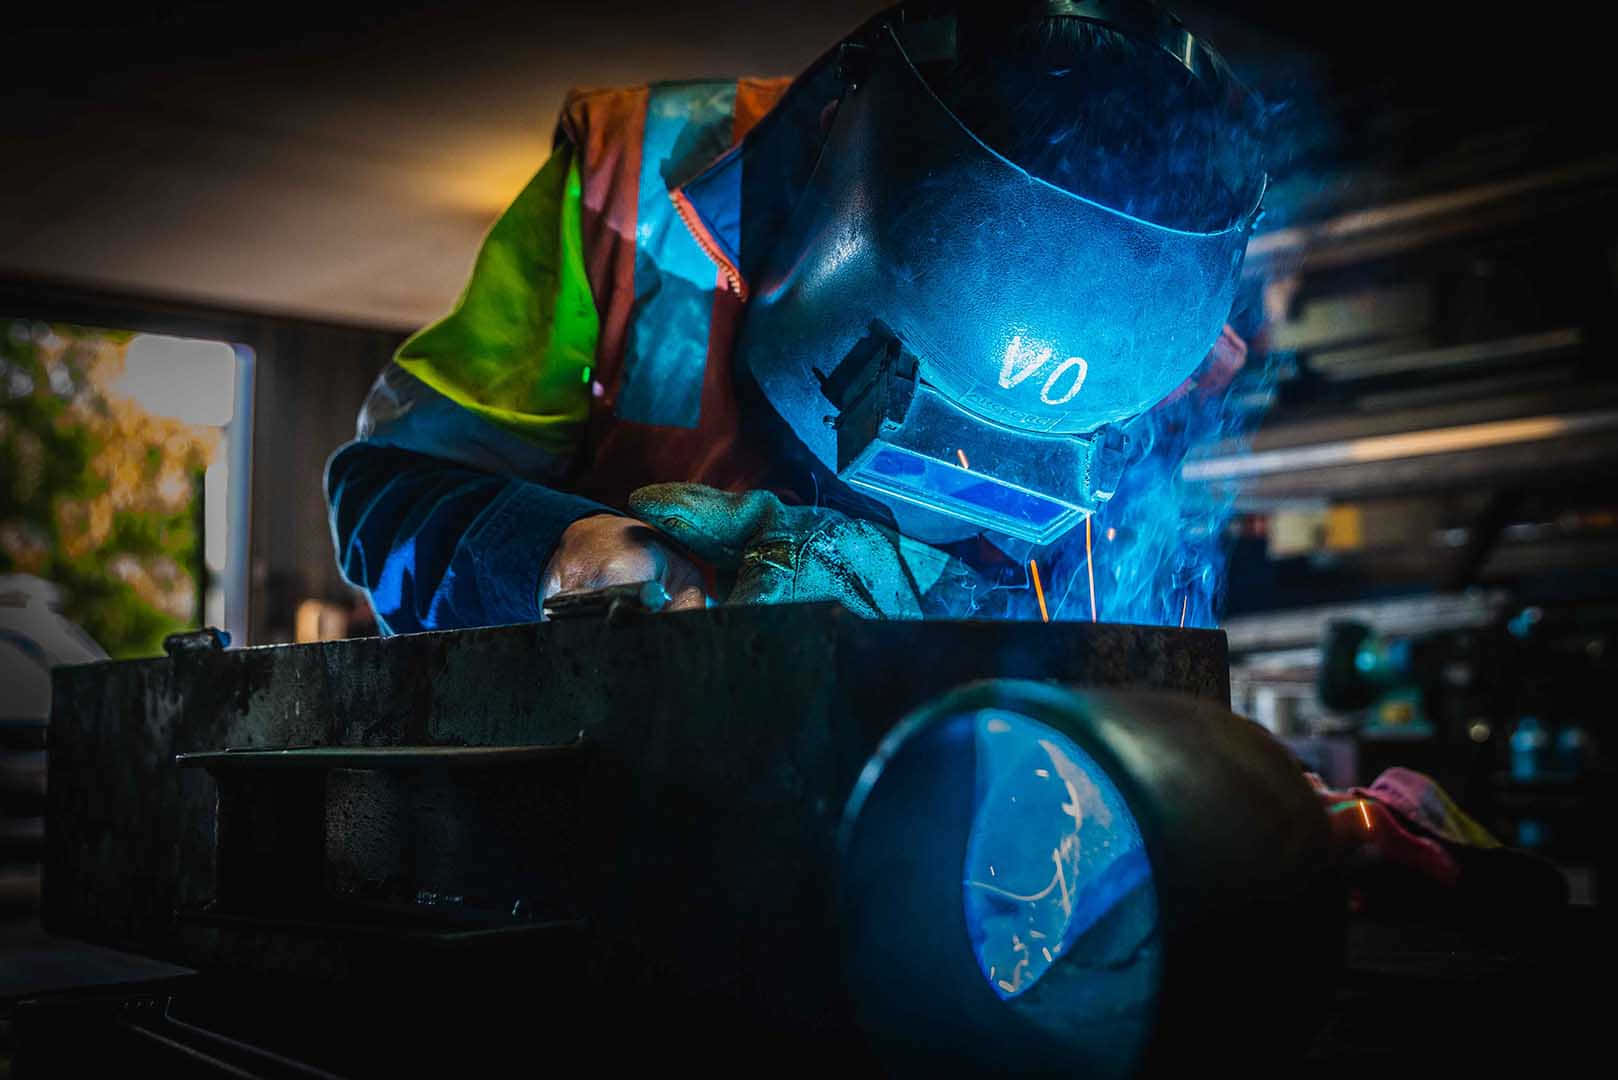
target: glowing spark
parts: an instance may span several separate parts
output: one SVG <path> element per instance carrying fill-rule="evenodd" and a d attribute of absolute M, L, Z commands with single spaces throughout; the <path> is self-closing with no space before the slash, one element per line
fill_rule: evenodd
<path fill-rule="evenodd" d="M 1105 536 L 1110 543 L 1116 539 L 1117 531 L 1115 527 L 1109 527 L 1106 531 Z"/>
<path fill-rule="evenodd" d="M 1095 587 L 1094 582 L 1092 552 L 1092 516 L 1086 516 L 1085 523 L 1086 565 L 1089 585 L 1092 622 L 1098 621 Z"/>
<path fill-rule="evenodd" d="M 1045 778 L 1049 778 L 1050 774 L 1049 770 L 1042 768 L 1035 770 L 1035 776 L 1043 779 Z"/>
<path fill-rule="evenodd" d="M 1042 952 L 1047 962 L 1053 962 L 1053 957 L 1048 947 L 1042 947 Z"/>
<path fill-rule="evenodd" d="M 1185 625 L 1186 616 L 1188 606 L 1189 594 L 1187 593 L 1183 599 L 1182 606 L 1182 610 L 1179 624 L 1182 629 Z"/>
<path fill-rule="evenodd" d="M 1043 621 L 1047 624 L 1050 620 L 1045 597 L 1036 561 L 1030 560 L 1029 565 Z"/>
<path fill-rule="evenodd" d="M 970 469 L 969 461 L 963 448 L 957 448 L 957 456 L 963 469 Z"/>
<path fill-rule="evenodd" d="M 1359 807 L 1367 829 L 1368 831 L 1372 829 L 1372 823 L 1367 810 L 1364 800 L 1359 800 Z"/>

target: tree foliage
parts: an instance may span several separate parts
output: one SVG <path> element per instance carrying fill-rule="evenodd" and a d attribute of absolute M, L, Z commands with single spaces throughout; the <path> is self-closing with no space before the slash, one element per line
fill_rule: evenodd
<path fill-rule="evenodd" d="M 194 623 L 200 538 L 195 514 L 202 473 L 216 451 L 220 432 L 153 415 L 115 389 L 131 334 L 24 322 L 0 322 L 0 572 L 26 572 L 54 582 L 62 591 L 64 615 L 79 624 L 115 658 L 160 653 L 162 636 Z"/>

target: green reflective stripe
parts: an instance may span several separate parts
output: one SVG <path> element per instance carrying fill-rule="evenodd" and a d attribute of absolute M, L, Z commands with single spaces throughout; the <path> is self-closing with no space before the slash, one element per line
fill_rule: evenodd
<path fill-rule="evenodd" d="M 600 324 L 586 274 L 582 249 L 580 172 L 569 146 L 560 147 L 488 232 L 465 290 L 451 314 L 406 340 L 395 357 L 399 365 L 443 395 L 505 429 L 528 438 L 552 453 L 565 454 L 574 447 L 587 417 L 590 399 L 585 371 L 593 364 Z"/>

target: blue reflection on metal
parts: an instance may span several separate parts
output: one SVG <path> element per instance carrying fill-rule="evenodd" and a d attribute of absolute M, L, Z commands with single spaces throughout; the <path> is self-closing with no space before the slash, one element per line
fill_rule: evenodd
<path fill-rule="evenodd" d="M 1035 984 L 1080 938 L 1132 894 L 1146 896 L 1153 910 L 1144 914 L 1147 926 L 1156 922 L 1153 890 L 1136 890 L 1152 876 L 1140 830 L 1117 788 L 1095 762 L 1065 736 L 1015 713 L 985 709 L 976 716 L 977 806 L 963 870 L 963 900 L 969 937 L 981 971 L 1001 999 L 1017 998 Z"/>

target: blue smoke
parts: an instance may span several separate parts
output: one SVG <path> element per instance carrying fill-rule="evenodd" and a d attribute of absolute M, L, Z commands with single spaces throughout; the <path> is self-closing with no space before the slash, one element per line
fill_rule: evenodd
<path fill-rule="evenodd" d="M 1234 484 L 1209 485 L 1186 482 L 1180 471 L 1189 457 L 1217 448 L 1220 455 L 1244 452 L 1274 397 L 1275 383 L 1288 358 L 1267 350 L 1250 356 L 1242 343 L 1226 335 L 1186 386 L 1129 424 L 1129 461 L 1115 496 L 1092 517 L 1088 558 L 1084 525 L 1043 549 L 1016 551 L 1022 561 L 987 589 L 974 590 L 957 615 L 978 618 L 1041 619 L 1028 560 L 1037 562 L 1050 618 L 1105 622 L 1211 628 L 1220 624 L 1231 539 L 1227 533 L 1241 489 Z M 1250 58 L 1261 62 L 1244 76 L 1264 101 L 1265 154 L 1271 183 L 1265 202 L 1264 226 L 1269 230 L 1306 220 L 1331 201 L 1341 183 L 1332 170 L 1339 129 L 1313 58 L 1301 55 Z M 1246 280 L 1231 322 L 1256 337 L 1269 313 L 1260 310 L 1265 281 L 1258 277 Z M 1165 170 L 1153 190 L 1171 186 L 1187 166 Z M 1284 278 L 1292 269 L 1272 262 L 1267 274 Z M 1189 144 L 1181 148 L 1188 155 L 1203 151 Z"/>
<path fill-rule="evenodd" d="M 1116 495 L 1091 518 L 1091 559 L 1087 559 L 1084 526 L 1034 555 L 1038 562 L 1052 619 L 1086 620 L 1092 617 L 1092 575 L 1095 618 L 1102 622 L 1216 628 L 1224 607 L 1225 573 L 1232 543 L 1227 531 L 1241 490 L 1237 484 L 1212 485 L 1187 482 L 1180 473 L 1186 459 L 1217 447 L 1220 455 L 1243 453 L 1273 400 L 1277 379 L 1288 358 L 1269 350 L 1253 356 L 1227 332 L 1191 381 L 1161 404 L 1131 422 L 1129 462 Z M 1277 61 L 1271 70 L 1250 73 L 1249 84 L 1266 84 L 1266 151 L 1272 183 L 1265 201 L 1265 227 L 1276 228 L 1306 217 L 1336 186 L 1327 167 L 1338 136 L 1322 88 L 1306 57 Z M 1231 319 L 1252 337 L 1271 314 L 1260 310 L 1265 281 L 1258 277 L 1243 283 L 1248 305 L 1239 301 Z M 1008 605 L 1008 617 L 1040 618 L 1037 605 Z M 1268 276 L 1287 275 L 1289 267 L 1270 265 Z"/>
<path fill-rule="evenodd" d="M 1117 493 L 1092 519 L 1089 566 L 1083 526 L 1037 555 L 1052 619 L 1090 619 L 1092 611 L 1090 583 L 1093 575 L 1095 617 L 1105 622 L 1214 628 L 1218 623 L 1224 597 L 1225 568 L 1228 556 L 1227 526 L 1234 512 L 1238 488 L 1187 482 L 1180 468 L 1192 453 L 1218 445 L 1222 454 L 1243 451 L 1273 395 L 1274 364 L 1248 365 L 1233 373 L 1231 349 L 1223 344 L 1205 363 L 1194 385 L 1133 421 L 1129 427 L 1130 459 Z"/>

